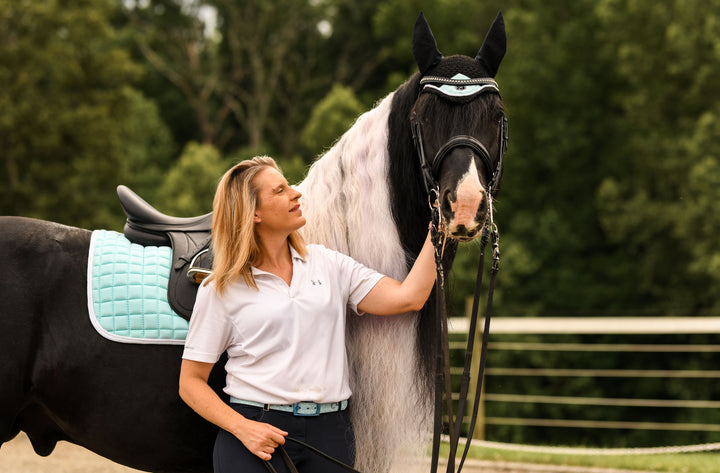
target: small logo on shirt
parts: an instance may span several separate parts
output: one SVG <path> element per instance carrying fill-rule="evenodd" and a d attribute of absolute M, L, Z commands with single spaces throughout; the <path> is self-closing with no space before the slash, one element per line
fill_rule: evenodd
<path fill-rule="evenodd" d="M 318 286 L 322 285 L 322 281 L 318 280 L 311 280 L 312 285 L 314 286 Z"/>

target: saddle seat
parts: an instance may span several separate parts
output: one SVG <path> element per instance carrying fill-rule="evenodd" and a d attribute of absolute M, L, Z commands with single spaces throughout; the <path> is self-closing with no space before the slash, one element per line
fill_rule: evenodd
<path fill-rule="evenodd" d="M 117 188 L 117 194 L 127 219 L 123 233 L 131 241 L 146 246 L 170 246 L 168 232 L 195 232 L 210 233 L 212 220 L 212 212 L 199 216 L 186 218 L 169 216 L 159 211 L 129 188 L 120 184 Z"/>
<path fill-rule="evenodd" d="M 117 194 L 127 218 L 123 231 L 124 236 L 131 242 L 144 246 L 172 246 L 172 260 L 168 286 L 168 301 L 172 309 L 184 318 L 189 320 L 194 303 L 199 283 L 211 273 L 212 261 L 211 236 L 212 212 L 199 216 L 187 218 L 175 217 L 163 214 L 126 186 L 120 184 L 117 188 Z"/>

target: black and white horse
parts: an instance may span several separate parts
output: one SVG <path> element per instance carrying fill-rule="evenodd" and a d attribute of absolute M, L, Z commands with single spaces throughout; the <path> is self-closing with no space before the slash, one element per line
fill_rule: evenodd
<path fill-rule="evenodd" d="M 16 217 L 0 217 L 0 297 L 4 302 L 0 314 L 0 444 L 25 431 L 38 455 L 49 455 L 59 440 L 71 441 L 116 462 L 138 469 L 157 472 L 211 472 L 211 448 L 216 430 L 182 403 L 176 391 L 182 346 L 115 343 L 99 336 L 89 320 L 86 271 L 91 232 L 50 222 Z M 428 157 L 443 156 L 428 165 L 439 188 L 439 203 L 446 231 L 452 238 L 444 253 L 443 265 L 449 270 L 457 242 L 476 238 L 488 215 L 490 181 L 500 181 L 504 111 L 494 78 L 506 50 L 503 17 L 498 14 L 476 58 L 442 55 L 422 14 L 415 26 L 413 49 L 420 71 L 357 120 L 332 149 L 315 162 L 302 184 L 306 239 L 343 252 L 388 275 L 403 279 L 423 243 L 431 216 L 418 148 Z M 424 455 L 432 423 L 432 379 L 436 339 L 435 318 L 443 315 L 432 299 L 421 312 L 389 318 L 371 316 L 348 318 L 348 345 L 353 391 L 352 416 L 357 438 L 357 468 L 366 472 L 400 471 L 414 454 Z M 211 374 L 211 384 L 219 391 L 225 380 L 220 365 Z M 412 126 L 422 129 L 421 142 L 414 142 Z M 445 146 L 460 135 L 476 144 L 461 140 Z"/>

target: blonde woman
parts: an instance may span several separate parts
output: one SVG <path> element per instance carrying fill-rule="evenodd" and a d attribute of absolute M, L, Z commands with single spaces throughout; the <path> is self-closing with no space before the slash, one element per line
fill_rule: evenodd
<path fill-rule="evenodd" d="M 215 473 L 268 471 L 266 460 L 278 471 L 285 471 L 281 456 L 272 454 L 285 443 L 286 435 L 300 440 L 351 466 L 354 459 L 354 437 L 347 410 L 350 394 L 345 346 L 345 319 L 347 307 L 358 314 L 392 315 L 421 309 L 430 293 L 435 279 L 435 261 L 429 236 L 411 271 L 402 283 L 371 270 L 349 257 L 318 245 L 306 245 L 297 231 L 306 223 L 298 201 L 302 194 L 290 187 L 273 159 L 265 156 L 241 162 L 225 173 L 218 186 L 213 205 L 212 235 L 214 252 L 213 274 L 200 286 L 185 345 L 179 384 L 181 398 L 197 413 L 221 428 L 215 443 L 213 459 Z M 339 467 L 291 442 L 285 448 L 299 472 L 335 472 Z M 228 406 L 207 383 L 211 369 L 225 350 L 228 356 L 225 392 L 231 397 Z"/>

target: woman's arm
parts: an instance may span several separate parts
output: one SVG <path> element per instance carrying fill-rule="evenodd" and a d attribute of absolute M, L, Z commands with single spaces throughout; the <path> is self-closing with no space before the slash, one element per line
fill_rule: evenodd
<path fill-rule="evenodd" d="M 196 412 L 207 420 L 236 436 L 251 452 L 263 460 L 270 460 L 272 454 L 277 447 L 284 444 L 287 433 L 269 424 L 249 420 L 237 412 L 224 402 L 207 383 L 213 364 L 182 359 L 181 370 L 179 384 L 179 393 L 181 398 Z"/>
<path fill-rule="evenodd" d="M 436 275 L 436 268 L 434 250 L 429 231 L 425 242 L 410 272 L 402 283 L 389 277 L 382 278 L 358 304 L 358 309 L 363 312 L 379 315 L 392 315 L 412 311 L 418 311 L 423 307 L 432 290 Z"/>

